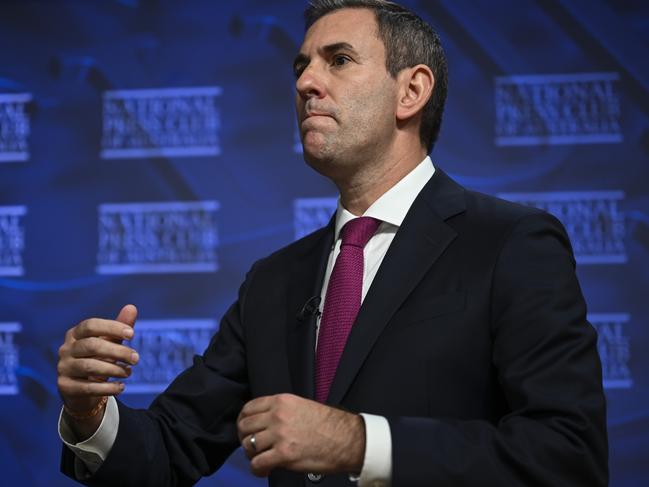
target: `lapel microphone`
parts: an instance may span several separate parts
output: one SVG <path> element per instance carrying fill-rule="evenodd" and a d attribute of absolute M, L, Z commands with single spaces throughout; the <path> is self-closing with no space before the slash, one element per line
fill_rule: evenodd
<path fill-rule="evenodd" d="M 319 307 L 321 300 L 321 296 L 313 296 L 306 301 L 302 308 L 297 314 L 297 318 L 300 322 L 304 321 L 309 318 L 316 317 L 320 316 L 321 312 L 319 311 Z"/>

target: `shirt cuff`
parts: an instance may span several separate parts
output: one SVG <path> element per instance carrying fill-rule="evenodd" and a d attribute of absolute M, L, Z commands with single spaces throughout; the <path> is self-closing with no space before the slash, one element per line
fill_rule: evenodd
<path fill-rule="evenodd" d="M 75 474 L 79 480 L 95 473 L 99 468 L 110 452 L 115 441 L 119 425 L 119 412 L 116 400 L 113 396 L 109 396 L 107 402 L 105 411 L 100 425 L 97 430 L 91 437 L 84 441 L 78 443 L 77 438 L 72 429 L 69 425 L 62 409 L 59 417 L 58 428 L 59 436 L 61 440 L 67 447 L 71 449 L 76 456 L 75 466 Z"/>
<path fill-rule="evenodd" d="M 359 487 L 389 487 L 391 483 L 392 469 L 392 448 L 391 433 L 388 421 L 385 417 L 369 414 L 361 413 L 365 423 L 366 440 L 365 445 L 365 452 L 363 466 L 358 481 Z"/>

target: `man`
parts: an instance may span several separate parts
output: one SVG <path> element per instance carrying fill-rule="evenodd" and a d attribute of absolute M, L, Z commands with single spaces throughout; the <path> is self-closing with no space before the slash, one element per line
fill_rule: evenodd
<path fill-rule="evenodd" d="M 243 445 L 255 474 L 269 477 L 270 485 L 350 485 L 358 480 L 360 485 L 419 486 L 607 485 L 607 451 L 604 402 L 595 333 L 585 319 L 585 306 L 574 272 L 574 261 L 564 229 L 552 216 L 462 189 L 426 157 L 438 135 L 446 89 L 446 63 L 437 35 L 420 19 L 398 5 L 379 0 L 318 0 L 307 11 L 307 33 L 295 61 L 298 116 L 306 162 L 338 185 L 340 198 L 336 216 L 328 226 L 254 264 L 207 350 L 145 412 L 131 409 L 113 399 L 124 386 L 104 379 L 127 377 L 139 357 L 120 341 L 132 337 L 137 310 L 124 306 L 116 320 L 87 319 L 70 330 L 60 351 L 58 386 L 65 404 L 59 428 L 68 445 L 63 452 L 62 471 L 90 485 L 189 485 L 218 468 L 239 444 Z"/>

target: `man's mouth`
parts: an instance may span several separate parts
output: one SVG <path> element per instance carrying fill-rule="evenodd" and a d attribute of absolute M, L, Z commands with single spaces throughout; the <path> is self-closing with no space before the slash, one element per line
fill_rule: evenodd
<path fill-rule="evenodd" d="M 312 117 L 328 117 L 332 118 L 334 117 L 330 114 L 325 112 L 315 111 L 307 111 L 305 115 L 304 120 L 305 120 Z"/>

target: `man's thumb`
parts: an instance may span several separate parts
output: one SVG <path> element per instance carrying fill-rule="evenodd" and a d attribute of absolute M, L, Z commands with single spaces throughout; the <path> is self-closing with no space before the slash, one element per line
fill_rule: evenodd
<path fill-rule="evenodd" d="M 128 325 L 132 327 L 134 326 L 138 311 L 136 307 L 132 304 L 128 304 L 123 307 L 120 311 L 116 319 L 118 321 Z"/>

